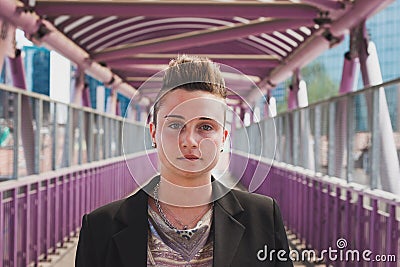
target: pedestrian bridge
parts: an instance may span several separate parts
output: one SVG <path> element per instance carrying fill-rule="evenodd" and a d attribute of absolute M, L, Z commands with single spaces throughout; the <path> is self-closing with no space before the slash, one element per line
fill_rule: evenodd
<path fill-rule="evenodd" d="M 228 97 L 227 127 L 230 131 L 229 142 L 215 171 L 215 176 L 225 183 L 253 192 L 274 197 L 280 205 L 296 264 L 308 266 L 400 266 L 400 167 L 399 162 L 400 140 L 400 78 L 382 82 L 377 52 L 365 29 L 365 21 L 388 6 L 393 1 L 341 1 L 329 0 L 275 1 L 198 1 L 183 4 L 175 1 L 151 1 L 145 2 L 105 1 L 101 2 L 48 0 L 24 1 L 0 0 L 0 17 L 4 30 L 19 28 L 32 40 L 62 54 L 74 64 L 73 94 L 69 103 L 27 90 L 20 50 L 10 57 L 6 46 L 0 48 L 1 64 L 5 58 L 8 81 L 0 86 L 0 266 L 71 266 L 73 262 L 73 247 L 79 231 L 83 214 L 112 201 L 125 197 L 157 172 L 157 155 L 150 142 L 147 125 L 151 106 L 161 83 L 158 74 L 176 54 L 185 53 L 205 55 L 219 63 L 232 92 Z M 345 58 L 339 95 L 316 103 L 308 103 L 305 84 L 300 75 L 300 69 L 326 50 L 341 42 L 346 36 L 352 39 Z M 105 111 L 95 110 L 84 78 L 85 73 L 111 88 Z M 280 83 L 291 77 L 287 111 L 278 113 L 274 97 L 270 93 Z M 363 88 L 354 91 L 356 80 L 355 70 L 361 68 Z M 125 107 L 118 97 L 118 93 L 132 100 Z M 314 253 L 322 257 L 302 257 L 302 253 Z"/>

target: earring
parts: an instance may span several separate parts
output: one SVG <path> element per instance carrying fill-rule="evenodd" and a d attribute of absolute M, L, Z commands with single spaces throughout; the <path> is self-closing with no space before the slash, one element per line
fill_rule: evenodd
<path fill-rule="evenodd" d="M 152 145 L 153 148 L 156 148 L 157 146 L 155 142 L 153 142 Z"/>
<path fill-rule="evenodd" d="M 220 150 L 221 154 L 224 150 L 222 147 Z"/>

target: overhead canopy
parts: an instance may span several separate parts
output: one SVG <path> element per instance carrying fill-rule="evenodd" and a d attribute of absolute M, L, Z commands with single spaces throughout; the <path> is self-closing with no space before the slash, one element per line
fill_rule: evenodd
<path fill-rule="evenodd" d="M 167 66 L 168 62 L 178 54 L 195 54 L 208 57 L 216 62 L 228 65 L 249 76 L 250 80 L 240 81 L 235 77 L 227 76 L 227 83 L 238 88 L 241 96 L 252 102 L 257 95 L 253 82 L 265 91 L 272 88 L 278 83 L 289 77 L 293 71 L 308 63 L 328 48 L 341 41 L 350 28 L 366 19 L 392 1 L 372 0 L 339 1 L 333 0 L 313 0 L 291 1 L 284 0 L 256 1 L 214 1 L 210 0 L 192 1 L 149 1 L 107 0 L 103 1 L 93 0 L 74 1 L 54 0 L 36 0 L 36 4 L 30 8 L 43 19 L 49 22 L 87 54 L 87 61 L 97 63 L 108 68 L 125 82 L 137 89 L 150 77 Z M 139 91 L 143 96 L 154 99 L 159 80 L 153 89 Z M 62 47 L 54 47 L 63 53 Z M 26 6 L 33 2 L 26 0 Z"/>

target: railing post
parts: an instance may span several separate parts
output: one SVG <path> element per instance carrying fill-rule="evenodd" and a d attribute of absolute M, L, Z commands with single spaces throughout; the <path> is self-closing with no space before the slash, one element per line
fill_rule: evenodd
<path fill-rule="evenodd" d="M 3 263 L 4 259 L 4 241 L 3 243 L 5 231 L 4 224 L 4 217 L 5 219 L 4 212 L 3 193 L 4 192 L 0 191 L 0 230 L 0 240 L 3 242 L 0 242 L 0 263 Z"/>
<path fill-rule="evenodd" d="M 372 208 L 369 220 L 370 221 L 369 226 L 369 236 L 370 238 L 369 243 L 371 247 L 370 249 L 375 256 L 378 251 L 378 244 L 376 244 L 380 241 L 378 240 L 379 236 L 379 226 L 378 205 L 378 200 L 374 198 L 372 199 L 371 200 L 371 208 Z M 372 261 L 371 260 L 370 265 L 371 266 L 377 266 L 375 265 L 377 264 Z"/>
<path fill-rule="evenodd" d="M 360 250 L 363 250 L 365 241 L 364 238 L 365 234 L 364 236 L 365 222 L 366 224 L 364 213 L 364 196 L 362 192 L 358 193 L 357 207 L 356 216 L 357 214 L 358 221 L 356 229 L 357 229 L 356 238 L 356 248 Z"/>
<path fill-rule="evenodd" d="M 34 172 L 35 174 L 39 174 L 41 170 L 40 164 L 41 162 L 40 158 L 41 154 L 41 150 L 42 144 L 41 139 L 42 117 L 42 110 L 43 112 L 42 104 L 42 100 L 40 99 L 35 99 L 35 119 L 36 129 L 34 133 L 35 140 L 34 145 Z"/>
<path fill-rule="evenodd" d="M 315 112 L 314 117 L 314 164 L 315 172 L 319 172 L 320 170 L 320 148 L 321 128 L 321 105 L 316 105 L 314 111 Z"/>
<path fill-rule="evenodd" d="M 371 149 L 370 170 L 370 185 L 371 189 L 376 189 L 378 186 L 378 181 L 380 181 L 380 159 L 381 161 L 380 152 L 380 128 L 379 121 L 380 115 L 379 99 L 380 97 L 379 90 L 372 90 L 372 118 L 371 127 L 372 127 L 371 131 L 372 139 Z"/>
<path fill-rule="evenodd" d="M 329 119 L 328 124 L 329 122 L 328 130 L 329 128 L 328 155 L 328 175 L 330 176 L 334 176 L 335 172 L 335 128 L 336 130 L 335 123 L 335 117 L 336 103 L 334 102 L 330 102 L 329 105 Z"/>
<path fill-rule="evenodd" d="M 347 142 L 347 161 L 346 176 L 346 180 L 349 184 L 353 179 L 354 162 L 353 157 L 353 152 L 355 133 L 354 118 L 355 114 L 354 110 L 354 96 L 349 96 L 347 100 L 347 112 L 348 110 L 347 119 L 347 133 L 346 131 L 347 137 L 346 136 Z"/>
<path fill-rule="evenodd" d="M 57 112 L 58 104 L 55 102 L 53 102 L 53 117 L 52 136 L 52 153 L 51 157 L 52 170 L 56 170 L 57 166 L 57 162 L 58 144 L 58 131 L 57 133 L 58 125 L 57 118 L 58 114 Z"/>
<path fill-rule="evenodd" d="M 29 261 L 30 250 L 31 236 L 31 230 L 30 226 L 31 220 L 30 213 L 31 209 L 30 192 L 30 184 L 29 184 L 25 186 L 26 190 L 26 194 L 25 192 L 26 198 L 25 206 L 24 208 L 26 217 L 25 218 L 24 227 L 26 230 L 25 248 L 24 249 L 25 265 L 28 266 L 30 262 Z M 1 226 L 0 227 L 0 229 L 4 229 Z M 1 214 L 0 213 L 0 218 L 2 218 Z M 0 236 L 0 240 L 4 240 L 1 238 Z M 0 258 L 0 263 L 1 261 L 1 256 Z"/>
<path fill-rule="evenodd" d="M 19 227 L 18 218 L 18 188 L 14 188 L 13 190 L 12 188 L 12 198 L 11 215 L 13 219 L 12 220 L 13 222 L 11 226 L 12 228 L 12 238 L 11 242 L 12 252 L 13 250 L 11 257 L 11 266 L 17 267 L 18 265 L 18 242 L 17 244 L 18 239 L 18 235 L 17 228 Z"/>
<path fill-rule="evenodd" d="M 38 263 L 39 257 L 41 253 L 41 249 L 42 239 L 41 241 L 42 236 L 41 229 L 42 224 L 42 220 L 41 216 L 43 211 L 42 206 L 41 182 L 40 181 L 36 183 L 37 188 L 36 191 L 37 191 L 36 198 L 36 209 L 37 217 L 36 215 L 37 221 L 36 230 L 37 236 L 36 240 L 35 263 L 37 267 Z"/>
<path fill-rule="evenodd" d="M 283 148 L 283 144 L 282 140 L 283 134 L 283 129 L 282 116 L 278 116 L 280 117 L 276 117 L 275 121 L 276 123 L 277 131 L 277 136 L 278 146 L 277 144 L 278 153 L 276 153 L 276 159 L 280 161 L 283 161 L 283 152 L 284 154 Z"/>
<path fill-rule="evenodd" d="M 294 166 L 298 166 L 299 164 L 298 155 L 300 143 L 299 136 L 300 133 L 299 128 L 299 110 L 295 110 L 292 114 L 293 118 L 292 122 L 293 130 L 292 149 L 292 153 L 293 159 L 292 163 Z"/>
<path fill-rule="evenodd" d="M 54 237 L 54 243 L 55 245 L 53 249 L 53 253 L 55 253 L 56 247 L 57 242 L 64 238 L 60 234 L 60 217 L 62 209 L 62 207 L 60 207 L 60 199 L 62 196 L 60 193 L 60 188 L 61 184 L 59 182 L 59 178 L 58 176 L 54 178 L 54 195 L 55 193 L 54 201 L 55 201 L 53 214 L 54 214 L 54 232 L 55 230 Z"/>
<path fill-rule="evenodd" d="M 13 149 L 13 177 L 14 179 L 18 178 L 19 174 L 19 144 L 21 133 L 21 105 L 22 97 L 20 93 L 16 94 L 13 95 L 17 96 L 17 100 L 14 104 L 14 111 L 15 109 L 13 121 L 14 120 L 13 140 L 14 144 Z"/>
<path fill-rule="evenodd" d="M 94 159 L 94 135 L 93 137 L 94 131 L 94 115 L 93 113 L 89 113 L 88 116 L 86 116 L 84 117 L 88 117 L 88 126 L 87 124 L 88 129 L 86 130 L 87 132 L 86 144 L 87 146 L 87 162 L 92 162 Z"/>
<path fill-rule="evenodd" d="M 82 130 L 84 126 L 83 126 L 83 112 L 80 108 L 78 111 L 77 109 L 78 115 L 78 124 L 77 122 L 78 128 L 78 134 L 79 132 L 78 140 L 79 144 L 78 145 L 78 163 L 79 165 L 82 164 L 83 160 L 82 158 L 83 154 L 83 130 Z M 75 133 L 75 128 L 74 130 L 74 135 Z M 85 125 L 86 128 L 88 126 L 86 125 Z"/>
<path fill-rule="evenodd" d="M 285 115 L 285 161 L 283 161 L 290 164 L 291 162 L 291 144 L 292 146 L 291 140 L 290 121 L 290 115 L 291 114 L 287 113 Z"/>
<path fill-rule="evenodd" d="M 386 244 L 388 244 L 387 254 L 395 255 L 397 263 L 400 261 L 400 257 L 397 253 L 399 248 L 398 247 L 398 242 L 400 235 L 399 236 L 398 222 L 396 218 L 396 205 L 394 204 L 390 204 L 389 209 L 389 214 L 387 227 L 386 238 Z M 396 263 L 394 262 L 389 262 L 389 260 L 386 264 L 386 267 L 395 267 Z"/>
<path fill-rule="evenodd" d="M 45 187 L 46 211 L 46 217 L 45 230 L 46 228 L 45 237 L 45 259 L 48 259 L 48 252 L 50 248 L 50 235 L 51 215 L 51 207 L 50 188 L 50 179 L 49 179 L 44 183 L 46 184 Z"/>

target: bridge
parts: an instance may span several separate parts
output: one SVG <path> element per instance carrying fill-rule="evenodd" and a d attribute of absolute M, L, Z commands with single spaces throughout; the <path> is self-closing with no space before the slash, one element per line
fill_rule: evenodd
<path fill-rule="evenodd" d="M 389 11 L 399 0 L 373 0 L 225 1 L 207 0 L 183 2 L 174 0 L 128 1 L 0 0 L 0 62 L 2 77 L 0 94 L 0 266 L 71 266 L 83 215 L 100 206 L 129 195 L 144 181 L 157 174 L 157 153 L 151 146 L 147 125 L 156 96 L 162 84 L 162 74 L 171 59 L 180 54 L 193 54 L 208 57 L 219 64 L 229 89 L 227 123 L 230 132 L 229 141 L 214 175 L 244 190 L 274 197 L 280 206 L 296 265 L 313 266 L 400 266 L 400 96 L 400 75 L 384 80 L 379 62 L 379 51 L 368 31 L 367 23 L 374 15 Z M 347 41 L 347 52 L 341 59 L 343 66 L 337 94 L 327 99 L 310 103 L 302 71 L 323 53 Z M 20 30 L 37 47 L 41 46 L 68 61 L 67 66 L 54 72 L 67 73 L 68 77 L 49 78 L 55 89 L 46 95 L 28 89 L 27 50 L 15 47 L 15 29 Z M 359 251 L 360 259 L 337 257 L 299 257 L 304 253 L 320 255 L 331 248 L 343 252 Z M 283 83 L 288 89 L 285 111 L 280 111 L 276 93 Z M 60 96 L 71 90 L 68 101 L 60 100 Z M 326 84 L 319 84 L 319 91 L 324 92 Z M 361 71 L 361 83 L 356 74 Z M 367 258 L 361 258 L 363 252 L 367 252 Z"/>

